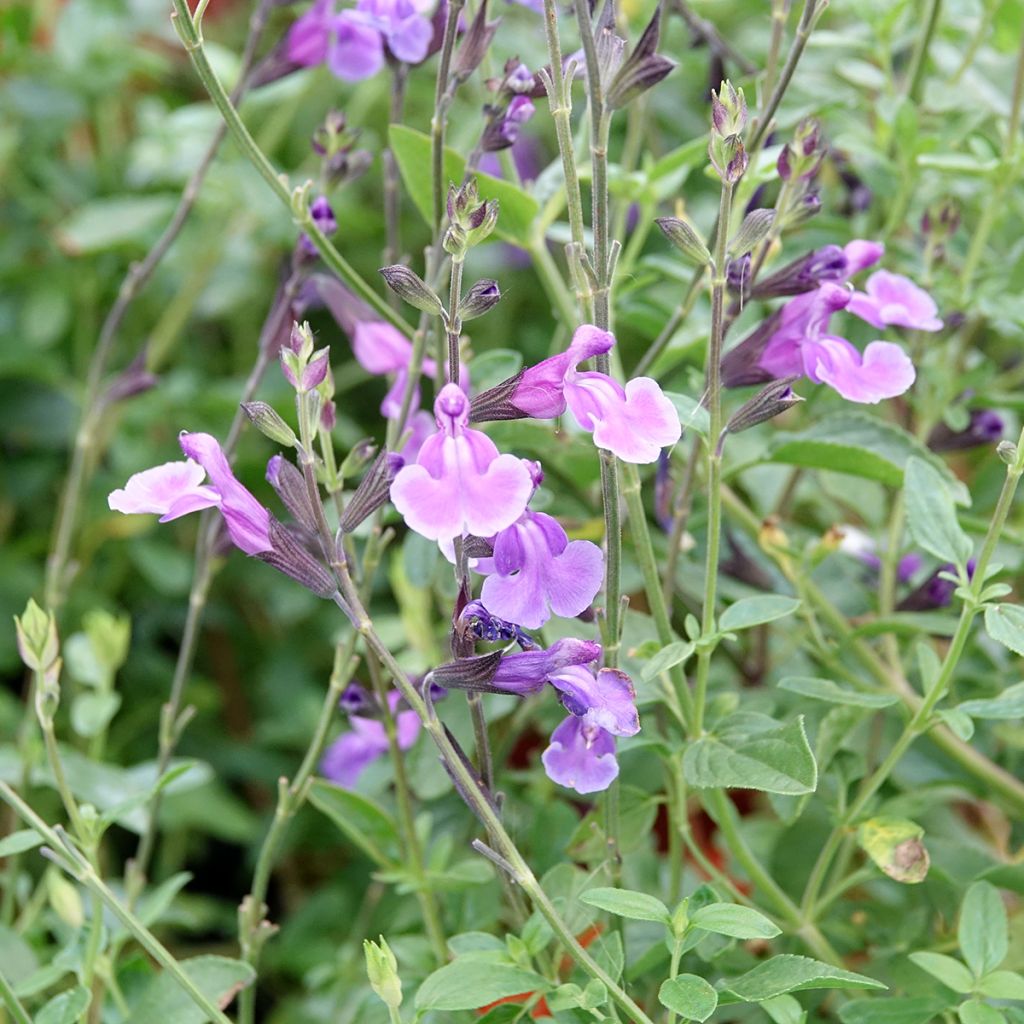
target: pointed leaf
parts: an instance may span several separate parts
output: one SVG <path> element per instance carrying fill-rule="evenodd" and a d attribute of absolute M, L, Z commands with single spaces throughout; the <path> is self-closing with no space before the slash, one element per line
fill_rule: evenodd
<path fill-rule="evenodd" d="M 770 958 L 740 977 L 724 982 L 725 989 L 740 1000 L 748 1002 L 758 1002 L 784 993 L 814 989 L 852 989 L 859 988 L 886 989 L 885 985 L 871 978 L 830 965 L 804 956 L 784 954 Z"/>
<path fill-rule="evenodd" d="M 418 1010 L 472 1010 L 510 996 L 526 993 L 547 991 L 550 986 L 546 979 L 540 975 L 509 964 L 492 962 L 473 958 L 459 958 L 430 974 L 423 982 L 416 994 L 415 1003 Z"/>
<path fill-rule="evenodd" d="M 582 902 L 618 916 L 636 920 L 656 921 L 667 925 L 670 921 L 670 915 L 667 907 L 658 899 L 645 893 L 624 889 L 607 887 L 591 889 L 579 896 Z"/>
<path fill-rule="evenodd" d="M 985 881 L 977 881 L 969 887 L 963 901 L 958 929 L 958 939 L 961 951 L 967 963 L 976 976 L 980 977 L 999 967 L 1008 954 L 1008 926 L 1006 909 L 998 890 L 991 884 Z"/>
<path fill-rule="evenodd" d="M 963 568 L 972 554 L 972 544 L 957 520 L 955 505 L 942 475 L 932 465 L 917 457 L 910 457 L 906 466 L 904 491 L 908 527 L 913 538 L 919 546 L 941 560 Z"/>
<path fill-rule="evenodd" d="M 867 693 L 841 687 L 831 680 L 811 677 L 788 677 L 781 680 L 778 685 L 781 689 L 814 699 L 836 704 L 874 709 L 883 708 L 898 703 L 898 696 L 876 693 Z"/>
<path fill-rule="evenodd" d="M 719 628 L 726 633 L 749 628 L 787 616 L 795 612 L 801 603 L 799 599 L 778 595 L 759 595 L 753 597 L 743 598 L 735 602 L 724 611 L 719 622 Z"/>

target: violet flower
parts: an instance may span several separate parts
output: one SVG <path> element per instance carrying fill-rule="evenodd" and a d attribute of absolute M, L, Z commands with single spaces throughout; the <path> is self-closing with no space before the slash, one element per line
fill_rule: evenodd
<path fill-rule="evenodd" d="M 319 195 L 310 205 L 310 215 L 317 228 L 326 236 L 331 236 L 337 231 L 338 225 L 332 207 L 325 196 Z M 300 236 L 299 243 L 300 249 L 304 255 L 314 258 L 318 255 L 318 251 L 310 238 L 304 233 Z"/>
<path fill-rule="evenodd" d="M 347 789 L 355 788 L 361 774 L 375 760 L 388 753 L 389 746 L 385 725 L 376 719 L 350 714 L 349 719 L 351 731 L 344 733 L 329 746 L 322 758 L 320 768 L 322 775 L 329 780 Z M 388 703 L 395 720 L 398 746 L 402 750 L 407 750 L 414 744 L 420 732 L 421 723 L 416 711 L 408 710 L 395 713 L 401 696 L 396 690 L 388 694 Z"/>
<path fill-rule="evenodd" d="M 392 501 L 411 529 L 432 540 L 445 541 L 467 533 L 487 537 L 507 528 L 522 515 L 535 487 L 531 475 L 521 460 L 510 454 L 500 454 L 492 441 L 481 432 L 468 427 L 470 402 L 458 385 L 448 384 L 439 393 L 434 405 L 437 432 L 423 443 L 414 464 L 404 466 L 397 474 L 391 488 Z"/>
<path fill-rule="evenodd" d="M 601 658 L 602 648 L 598 642 L 564 637 L 545 650 L 530 650 L 504 655 L 487 687 L 490 691 L 523 696 L 539 693 L 554 676 L 573 666 L 586 665 Z"/>
<path fill-rule="evenodd" d="M 636 694 L 630 677 L 619 669 L 601 668 L 595 677 L 589 669 L 582 665 L 571 665 L 553 673 L 549 680 L 558 693 L 563 707 L 586 725 L 596 726 L 613 735 L 632 736 L 639 732 L 640 724 L 636 704 Z"/>
<path fill-rule="evenodd" d="M 897 611 L 927 611 L 947 607 L 951 604 L 953 596 L 958 584 L 951 579 L 947 578 L 947 574 L 956 576 L 956 568 L 953 564 L 947 563 L 936 570 L 897 604 Z M 969 579 L 973 577 L 976 565 L 975 559 L 970 559 L 966 566 Z"/>
<path fill-rule="evenodd" d="M 615 755 L 616 746 L 614 737 L 603 729 L 571 715 L 559 725 L 552 734 L 550 744 L 541 756 L 546 773 L 554 782 L 583 794 L 602 791 L 608 788 L 618 775 L 619 769 Z"/>
<path fill-rule="evenodd" d="M 478 396 L 473 405 L 473 420 L 558 417 L 568 408 L 581 428 L 592 433 L 595 445 L 610 451 L 624 461 L 634 463 L 655 463 L 662 448 L 676 443 L 681 435 L 681 426 L 677 412 L 656 381 L 646 377 L 632 379 L 623 387 L 607 375 L 594 371 L 579 371 L 578 364 L 592 357 L 607 352 L 616 344 L 613 334 L 585 323 L 575 331 L 570 347 L 564 352 L 525 369 L 516 376 Z"/>
<path fill-rule="evenodd" d="M 359 321 L 355 325 L 351 338 L 353 353 L 360 366 L 369 373 L 376 376 L 394 375 L 393 383 L 380 406 L 381 414 L 387 418 L 392 419 L 400 415 L 402 400 L 406 386 L 412 357 L 412 343 L 396 328 L 384 321 Z M 432 377 L 436 371 L 436 363 L 431 359 L 424 356 L 420 372 Z M 417 385 L 413 393 L 412 407 L 416 408 L 419 403 L 419 389 Z"/>
<path fill-rule="evenodd" d="M 603 577 L 603 553 L 596 544 L 584 540 L 569 541 L 565 529 L 551 516 L 526 510 L 519 519 L 496 536 L 493 543 L 493 571 L 482 584 L 481 601 L 487 610 L 503 619 L 530 629 L 541 627 L 553 614 L 573 618 L 587 609 L 600 589 Z"/>
<path fill-rule="evenodd" d="M 433 34 L 431 22 L 412 0 L 360 0 L 355 8 L 336 13 L 334 0 L 318 0 L 315 4 L 291 26 L 287 38 L 287 56 L 290 61 L 301 66 L 312 66 L 325 63 L 334 75 L 346 81 L 357 82 L 376 74 L 385 64 L 385 47 L 399 60 L 416 64 L 426 57 Z"/>
<path fill-rule="evenodd" d="M 189 458 L 185 461 L 170 462 L 136 473 L 130 477 L 123 488 L 112 491 L 108 497 L 108 508 L 126 514 L 157 514 L 161 523 L 168 522 L 195 511 L 218 505 L 221 499 L 217 491 L 203 484 L 207 471 L 198 463 Z"/>
<path fill-rule="evenodd" d="M 907 278 L 884 270 L 878 270 L 867 279 L 864 292 L 854 292 L 848 306 L 849 311 L 878 329 L 891 325 L 912 329 L 933 332 L 942 329 L 943 321 L 936 315 L 938 307 L 930 295 Z"/>
<path fill-rule="evenodd" d="M 997 442 L 1003 438 L 1006 425 L 1003 417 L 996 410 L 986 409 L 975 409 L 970 411 L 968 425 L 964 430 L 954 431 L 946 423 L 939 423 L 931 432 L 927 440 L 928 447 L 933 451 L 940 452 L 967 449 Z"/>

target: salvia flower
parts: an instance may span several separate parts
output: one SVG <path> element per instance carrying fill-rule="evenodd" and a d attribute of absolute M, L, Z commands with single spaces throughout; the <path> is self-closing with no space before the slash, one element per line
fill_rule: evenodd
<path fill-rule="evenodd" d="M 561 723 L 552 734 L 550 744 L 541 756 L 546 773 L 554 782 L 583 794 L 604 791 L 617 778 L 619 771 L 614 737 L 604 729 L 571 715 Z"/>
<path fill-rule="evenodd" d="M 584 665 L 572 665 L 551 674 L 550 681 L 559 694 L 559 699 L 566 711 L 582 720 L 584 724 L 596 726 L 613 735 L 632 736 L 639 732 L 640 726 L 634 687 L 628 675 L 617 669 L 601 668 L 596 676 Z"/>
<path fill-rule="evenodd" d="M 588 541 L 569 541 L 566 532 L 556 520 L 547 514 L 527 510 L 516 522 L 496 535 L 493 545 L 493 571 L 484 582 L 481 600 L 486 609 L 504 619 L 527 628 L 540 628 L 553 614 L 573 618 L 588 608 L 601 586 L 603 575 L 603 554 L 598 546 Z"/>
<path fill-rule="evenodd" d="M 944 423 L 938 424 L 929 435 L 927 442 L 929 449 L 938 452 L 960 450 L 996 443 L 1003 438 L 1006 425 L 1003 417 L 996 410 L 986 409 L 970 410 L 967 426 L 961 430 L 954 430 Z"/>
<path fill-rule="evenodd" d="M 489 122 L 481 140 L 481 146 L 485 152 L 495 152 L 513 146 L 518 139 L 522 128 L 533 116 L 535 108 L 529 96 L 521 93 L 513 96 L 506 109 L 493 117 Z"/>
<path fill-rule="evenodd" d="M 506 654 L 498 653 L 500 661 L 489 654 L 460 661 L 476 661 L 489 670 L 485 673 L 467 672 L 460 667 L 461 662 L 457 661 L 438 667 L 430 677 L 445 686 L 522 696 L 540 693 L 552 677 L 572 665 L 586 665 L 601 658 L 602 648 L 598 642 L 565 637 L 546 649 L 536 649 Z"/>
<path fill-rule="evenodd" d="M 328 747 L 321 761 L 320 770 L 324 777 L 347 789 L 354 788 L 365 769 L 377 759 L 388 753 L 389 747 L 386 729 L 383 723 L 376 719 L 357 714 L 350 714 L 349 719 L 351 730 L 343 734 Z M 396 690 L 388 694 L 388 704 L 395 719 L 398 747 L 403 750 L 411 748 L 419 735 L 421 724 L 417 713 L 412 710 L 397 711 L 400 695 Z"/>
<path fill-rule="evenodd" d="M 517 376 L 476 397 L 473 408 L 473 419 L 555 418 L 568 408 L 581 428 L 592 433 L 597 446 L 608 450 L 624 461 L 635 463 L 655 463 L 661 448 L 676 444 L 681 434 L 681 424 L 674 406 L 654 379 L 644 377 L 631 379 L 624 387 L 602 372 L 578 370 L 580 362 L 609 351 L 615 344 L 614 335 L 593 325 L 585 324 L 577 329 L 568 350 L 522 371 Z"/>
<path fill-rule="evenodd" d="M 380 407 L 380 412 L 388 419 L 399 417 L 412 357 L 412 344 L 401 332 L 385 321 L 357 321 L 351 335 L 352 348 L 356 359 L 365 371 L 376 376 L 394 375 L 393 382 Z M 436 365 L 433 360 L 425 357 L 422 362 L 421 372 L 429 376 L 434 376 Z M 414 409 L 419 403 L 419 387 L 414 390 L 412 405 Z"/>
<path fill-rule="evenodd" d="M 897 604 L 897 611 L 927 611 L 947 607 L 951 604 L 957 585 L 952 577 L 956 577 L 956 567 L 951 564 L 945 564 L 935 571 Z M 973 558 L 966 565 L 968 578 L 973 577 L 976 564 Z"/>
<path fill-rule="evenodd" d="M 332 208 L 326 197 L 321 195 L 316 198 L 310 205 L 310 215 L 315 225 L 324 235 L 329 237 L 337 231 L 338 225 Z M 306 234 L 302 234 L 298 243 L 303 254 L 311 258 L 318 256 L 318 251 L 312 241 Z"/>
<path fill-rule="evenodd" d="M 849 311 L 880 330 L 889 325 L 930 332 L 939 331 L 944 323 L 937 315 L 937 306 L 930 295 L 904 276 L 879 269 L 867 279 L 864 292 L 854 292 L 848 306 Z"/>
<path fill-rule="evenodd" d="M 534 489 L 531 474 L 521 460 L 510 454 L 501 454 L 491 440 L 481 432 L 468 427 L 470 401 L 458 385 L 448 384 L 439 392 L 434 408 L 437 431 L 422 444 L 414 464 L 404 466 L 397 474 L 391 486 L 392 501 L 411 529 L 432 540 L 445 541 L 467 533 L 479 536 L 491 536 L 508 527 L 522 515 Z"/>

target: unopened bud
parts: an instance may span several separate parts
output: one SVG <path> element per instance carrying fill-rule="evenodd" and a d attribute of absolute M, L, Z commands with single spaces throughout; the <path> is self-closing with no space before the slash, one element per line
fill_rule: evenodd
<path fill-rule="evenodd" d="M 335 579 L 291 534 L 285 526 L 275 519 L 271 517 L 269 531 L 272 546 L 271 550 L 257 553 L 256 557 L 293 579 L 322 599 L 330 599 L 337 591 L 338 587 Z"/>
<path fill-rule="evenodd" d="M 747 107 L 743 90 L 736 90 L 729 81 L 724 81 L 717 94 L 712 90 L 712 131 L 721 138 L 737 136 L 743 132 L 747 122 Z"/>
<path fill-rule="evenodd" d="M 289 447 L 296 445 L 298 440 L 295 434 L 279 414 L 268 404 L 262 401 L 242 402 L 242 409 L 253 426 L 269 439 L 279 444 Z"/>
<path fill-rule="evenodd" d="M 442 313 L 442 303 L 437 294 L 411 269 L 402 265 L 391 265 L 379 270 L 389 288 L 406 302 L 418 309 L 431 315 L 438 316 Z"/>
<path fill-rule="evenodd" d="M 482 279 L 474 284 L 462 298 L 459 307 L 459 318 L 463 321 L 469 321 L 486 313 L 497 305 L 501 298 L 500 290 L 496 281 L 489 279 Z"/>
<path fill-rule="evenodd" d="M 728 421 L 719 441 L 719 450 L 723 446 L 726 434 L 742 432 L 785 412 L 795 404 L 804 400 L 792 391 L 792 384 L 800 377 L 791 376 L 773 381 L 740 407 Z"/>
<path fill-rule="evenodd" d="M 348 533 L 353 531 L 372 514 L 385 504 L 389 497 L 391 484 L 404 463 L 402 456 L 385 450 L 381 452 L 369 469 L 348 502 L 341 517 L 339 525 L 343 532 Z"/>
<path fill-rule="evenodd" d="M 996 452 L 1000 459 L 1008 465 L 1015 465 L 1018 459 L 1018 450 L 1016 444 L 1008 440 L 1004 440 L 997 445 Z"/>
<path fill-rule="evenodd" d="M 754 209 L 744 219 L 739 229 L 729 245 L 729 250 L 741 255 L 750 252 L 767 237 L 771 230 L 775 220 L 775 211 L 771 209 Z"/>
<path fill-rule="evenodd" d="M 708 265 L 712 259 L 710 251 L 695 229 L 687 220 L 673 217 L 657 218 L 656 223 L 666 237 L 682 254 L 686 260 L 698 268 Z"/>
<path fill-rule="evenodd" d="M 33 671 L 43 671 L 55 662 L 59 653 L 59 644 L 54 616 L 44 611 L 30 598 L 21 617 L 15 616 L 16 637 L 19 654 L 24 664 Z"/>
<path fill-rule="evenodd" d="M 396 958 L 382 935 L 377 944 L 369 940 L 364 940 L 364 950 L 367 974 L 371 987 L 376 994 L 387 1006 L 397 1009 L 402 1003 L 402 987 Z"/>
<path fill-rule="evenodd" d="M 319 526 L 316 511 L 312 504 L 309 492 L 302 474 L 294 464 L 281 455 L 274 455 L 267 464 L 266 478 L 295 520 L 311 534 L 316 534 Z"/>
<path fill-rule="evenodd" d="M 502 651 L 494 651 L 483 655 L 461 658 L 435 668 L 431 674 L 432 681 L 445 687 L 478 691 L 487 691 L 493 689 L 490 685 L 496 673 L 502 658 Z"/>

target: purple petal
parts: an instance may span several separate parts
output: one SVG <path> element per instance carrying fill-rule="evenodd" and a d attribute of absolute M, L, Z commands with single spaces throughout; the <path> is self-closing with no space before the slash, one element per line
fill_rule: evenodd
<path fill-rule="evenodd" d="M 378 29 L 364 23 L 354 11 L 345 11 L 334 20 L 334 36 L 327 52 L 327 64 L 332 73 L 343 80 L 354 82 L 363 80 L 377 73 L 384 66 L 384 50 L 382 37 Z"/>
<path fill-rule="evenodd" d="M 330 25 L 332 14 L 332 0 L 317 0 L 313 7 L 293 23 L 287 35 L 287 57 L 292 63 L 304 66 L 314 66 L 323 63 L 326 58 L 330 36 Z"/>
<path fill-rule="evenodd" d="M 561 723 L 552 734 L 550 746 L 543 752 L 542 759 L 547 775 L 555 782 L 583 794 L 601 791 L 607 788 L 618 775 L 619 770 L 615 755 L 615 742 L 611 734 L 571 716 Z"/>
<path fill-rule="evenodd" d="M 348 789 L 354 788 L 362 772 L 375 760 L 388 751 L 388 745 L 383 726 L 379 722 L 353 717 L 351 722 L 369 722 L 376 730 L 363 728 L 344 733 L 327 748 L 321 761 L 320 770 L 324 777 Z"/>
<path fill-rule="evenodd" d="M 943 325 L 943 321 L 936 316 L 937 308 L 931 296 L 904 276 L 878 270 L 866 282 L 866 293 L 855 293 L 849 304 L 849 310 L 878 329 L 891 325 L 926 331 L 938 331 Z"/>
<path fill-rule="evenodd" d="M 365 371 L 374 375 L 382 375 L 397 372 L 408 368 L 412 354 L 412 346 L 408 339 L 392 325 L 382 321 L 362 321 L 356 323 L 352 336 L 352 348 L 356 359 Z"/>
<path fill-rule="evenodd" d="M 806 372 L 811 379 L 827 384 L 848 400 L 860 403 L 871 404 L 902 394 L 910 388 L 916 376 L 913 364 L 900 346 L 882 341 L 871 342 L 861 355 L 853 345 L 841 338 L 827 337 L 804 347 Z"/>
<path fill-rule="evenodd" d="M 130 477 L 124 488 L 112 491 L 108 497 L 108 508 L 127 514 L 159 514 L 163 523 L 199 509 L 216 506 L 221 498 L 212 487 L 201 485 L 207 473 L 198 462 L 189 460 L 166 463 L 137 473 Z"/>
<path fill-rule="evenodd" d="M 632 682 L 627 674 L 615 669 L 601 668 L 596 678 L 586 667 L 571 666 L 551 676 L 550 682 L 561 695 L 562 704 L 569 713 L 582 719 L 585 724 L 596 726 L 613 735 L 628 736 L 635 735 L 640 729 L 635 692 Z"/>
<path fill-rule="evenodd" d="M 252 555 L 271 550 L 269 511 L 236 479 L 220 445 L 211 435 L 203 433 L 182 433 L 179 442 L 185 454 L 194 459 L 205 469 L 214 487 L 221 497 L 220 510 L 233 543 L 247 554 Z"/>
<path fill-rule="evenodd" d="M 846 278 L 851 277 L 870 266 L 876 264 L 884 254 L 885 248 L 883 243 L 866 240 L 853 240 L 844 247 L 844 251 L 847 261 Z"/>
<path fill-rule="evenodd" d="M 545 650 L 534 650 L 506 655 L 500 663 L 492 681 L 497 688 L 524 695 L 539 692 L 552 674 L 560 672 L 569 666 L 588 664 L 601 658 L 602 648 L 599 643 L 571 638 L 564 638 Z"/>

